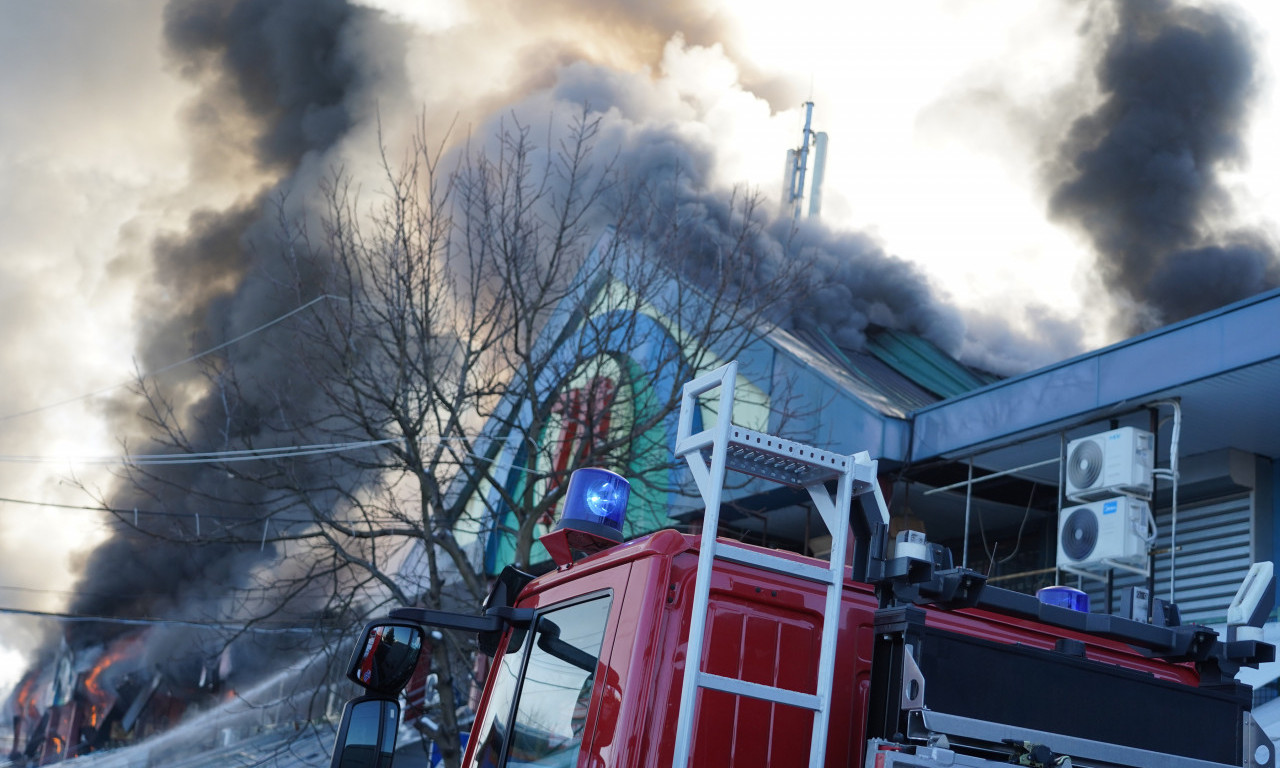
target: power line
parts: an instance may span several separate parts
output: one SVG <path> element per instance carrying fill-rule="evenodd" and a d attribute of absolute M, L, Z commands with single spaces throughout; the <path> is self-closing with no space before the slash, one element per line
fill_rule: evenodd
<path fill-rule="evenodd" d="M 170 516 L 188 516 L 192 513 L 160 512 L 133 509 L 127 510 L 103 506 L 97 506 L 79 505 L 0 497 L 0 503 L 5 503 L 32 506 L 38 506 L 62 509 L 104 512 L 115 514 L 128 514 L 137 513 L 143 515 Z"/>
<path fill-rule="evenodd" d="M 290 446 L 210 452 L 197 452 L 178 454 L 139 454 L 119 456 L 103 456 L 67 457 L 32 455 L 0 455 L 0 463 L 62 464 L 125 464 L 141 466 L 223 463 L 266 460 L 319 455 L 357 450 L 402 442 L 403 438 L 396 437 L 387 439 L 297 446 Z"/>
<path fill-rule="evenodd" d="M 128 464 L 140 466 L 175 464 L 225 463 L 306 456 L 355 450 L 406 441 L 403 437 L 378 440 L 255 449 L 249 449 L 213 452 L 195 452 L 184 454 L 140 454 L 120 456 L 70 457 L 31 455 L 0 455 L 0 463 L 69 464 Z M 547 476 L 552 473 L 510 463 L 507 469 L 537 476 Z M 492 464 L 500 464 L 501 458 L 487 457 L 464 450 L 461 455 L 476 461 Z M 468 443 L 473 438 L 463 436 L 455 437 L 422 439 L 421 443 L 459 442 Z"/>
<path fill-rule="evenodd" d="M 109 599 L 121 597 L 121 593 L 110 593 L 87 591 L 59 590 L 10 585 L 0 585 L 0 591 L 17 592 L 28 594 L 81 598 L 100 598 Z M 125 596 L 134 599 L 153 599 L 159 596 L 133 593 Z"/>
<path fill-rule="evenodd" d="M 323 294 L 288 312 L 236 337 L 182 360 L 142 374 L 137 379 L 150 378 L 212 354 L 273 326 L 296 314 L 301 312 L 322 301 L 329 299 L 346 300 L 341 297 Z M 133 384 L 135 379 L 106 387 L 81 395 L 23 411 L 0 415 L 0 422 L 38 413 L 91 398 Z"/>
<path fill-rule="evenodd" d="M 263 548 L 267 542 L 286 542 L 307 536 L 292 533 L 296 526 L 322 526 L 325 521 L 315 518 L 284 517 L 282 513 L 274 513 L 258 517 L 246 517 L 208 512 L 174 511 L 160 511 L 99 506 L 79 505 L 0 497 L 0 505 L 9 504 L 101 513 L 108 514 L 127 525 L 127 518 L 132 516 L 134 529 L 143 531 L 139 523 L 141 517 L 160 517 L 189 519 L 195 522 L 195 538 L 181 543 L 193 544 L 201 540 L 200 524 L 201 520 L 221 522 L 227 535 L 232 531 L 250 529 L 257 531 L 261 525 L 261 534 L 247 535 L 232 539 L 223 539 L 224 543 L 252 544 L 256 542 Z M 364 521 L 372 526 L 371 530 L 377 530 L 380 521 Z"/>
<path fill-rule="evenodd" d="M 127 618 L 40 611 L 6 607 L 0 607 L 0 613 L 24 615 L 77 623 L 81 622 L 104 623 L 140 626 L 164 625 L 243 632 L 276 633 L 304 633 L 313 634 L 322 628 L 312 627 L 272 627 L 246 623 L 202 622 L 187 620 L 156 618 Z"/>
<path fill-rule="evenodd" d="M 10 504 L 104 513 L 120 516 L 184 517 L 191 517 L 196 513 L 190 512 L 157 511 L 134 508 L 128 509 L 105 506 L 80 505 L 1 497 L 0 504 Z M 251 518 L 205 513 L 201 516 L 215 520 L 230 520 L 247 523 L 255 523 L 267 520 L 278 523 L 304 523 L 313 521 L 282 518 L 275 516 L 268 518 Z"/>
<path fill-rule="evenodd" d="M 127 524 L 127 517 L 132 515 L 134 528 L 140 530 L 139 517 L 159 517 L 191 519 L 195 521 L 197 541 L 199 537 L 201 519 L 222 522 L 227 531 L 255 526 L 262 525 L 261 537 L 255 536 L 262 548 L 270 538 L 273 543 L 280 540 L 269 535 L 273 528 L 278 536 L 288 535 L 292 526 L 300 525 L 309 526 L 318 523 L 315 519 L 285 517 L 275 514 L 264 517 L 242 517 L 207 513 L 160 511 L 66 504 L 0 497 L 0 504 L 11 504 L 103 513 L 110 515 Z M 246 536 L 239 540 L 243 543 L 252 543 L 253 539 Z"/>

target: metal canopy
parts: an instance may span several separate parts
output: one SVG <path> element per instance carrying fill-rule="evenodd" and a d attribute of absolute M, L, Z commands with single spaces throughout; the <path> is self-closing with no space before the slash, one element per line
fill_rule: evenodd
<path fill-rule="evenodd" d="M 1157 401 L 1178 399 L 1183 413 L 1179 455 L 1184 458 L 1235 450 L 1280 460 L 1280 291 L 1274 291 L 1062 362 L 900 414 L 881 411 L 882 423 L 909 425 L 910 440 L 880 443 L 880 460 L 909 465 L 908 486 L 899 489 L 894 506 L 928 518 L 930 535 L 940 540 L 962 535 L 966 504 L 963 491 L 924 497 L 923 490 L 965 479 L 969 458 L 974 459 L 975 477 L 1056 459 L 1069 440 L 1109 429 L 1111 421 L 1149 430 L 1152 413 L 1145 407 Z M 1042 490 L 1030 512 L 1032 522 L 1054 514 L 1056 505 L 1042 497 L 1058 484 L 1058 464 L 1050 462 L 974 489 L 984 500 L 985 523 L 990 530 L 1022 523 L 1037 487 Z M 762 498 L 742 500 L 762 511 L 731 524 L 769 539 L 804 541 L 809 534 L 801 497 L 780 508 Z M 1162 406 L 1156 416 L 1165 422 L 1160 428 L 1160 466 L 1167 466 L 1171 409 Z"/>
<path fill-rule="evenodd" d="M 1002 451 L 1004 466 L 1016 466 L 1021 456 L 1043 456 L 1045 446 L 1057 445 L 1058 433 L 1089 434 L 1112 418 L 1146 420 L 1140 413 L 1145 404 L 1177 397 L 1184 413 L 1181 454 L 1190 456 L 1230 447 L 1268 457 L 1280 457 L 1280 291 L 1274 291 L 1088 354 L 925 407 L 914 413 L 911 461 L 964 457 L 1022 443 L 1023 449 Z"/>

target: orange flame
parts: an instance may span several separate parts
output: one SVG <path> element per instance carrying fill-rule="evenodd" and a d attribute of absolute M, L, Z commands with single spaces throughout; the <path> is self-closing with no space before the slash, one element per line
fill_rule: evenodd
<path fill-rule="evenodd" d="M 34 691 L 37 681 L 37 674 L 31 673 L 24 680 L 17 695 L 17 714 L 29 718 L 38 718 L 39 714 Z"/>
<path fill-rule="evenodd" d="M 84 679 L 84 686 L 88 693 L 96 700 L 108 699 L 109 695 L 103 688 L 101 681 L 102 674 L 112 665 L 135 654 L 143 640 L 143 635 L 134 635 L 117 640 L 102 654 Z"/>
<path fill-rule="evenodd" d="M 135 655 L 143 640 L 143 635 L 139 634 L 118 639 L 103 653 L 83 679 L 83 687 L 89 696 L 86 719 L 89 726 L 97 728 L 101 720 L 114 704 L 116 696 L 105 690 L 102 677 L 108 668 L 124 659 L 130 658 Z"/>

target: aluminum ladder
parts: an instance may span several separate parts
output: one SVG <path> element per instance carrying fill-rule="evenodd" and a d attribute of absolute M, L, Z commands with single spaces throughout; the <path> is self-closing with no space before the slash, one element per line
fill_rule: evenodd
<path fill-rule="evenodd" d="M 814 714 L 809 765 L 814 768 L 824 765 L 851 506 L 853 496 L 872 491 L 887 524 L 887 511 L 876 478 L 877 465 L 866 452 L 844 456 L 732 425 L 732 414 L 738 366 L 736 360 L 684 385 L 675 454 L 686 460 L 705 505 L 699 557 L 693 593 L 692 613 L 677 726 L 673 768 L 687 768 L 691 752 L 699 688 L 705 688 L 811 710 Z M 796 576 L 827 586 L 816 691 L 807 693 L 706 673 L 702 668 L 712 566 L 717 558 Z M 807 490 L 832 537 L 830 560 L 826 567 L 801 563 L 716 539 L 724 483 L 727 469 Z M 700 405 L 699 397 L 720 388 L 715 425 L 693 435 L 693 417 Z M 831 480 L 838 482 L 834 498 L 825 485 Z"/>

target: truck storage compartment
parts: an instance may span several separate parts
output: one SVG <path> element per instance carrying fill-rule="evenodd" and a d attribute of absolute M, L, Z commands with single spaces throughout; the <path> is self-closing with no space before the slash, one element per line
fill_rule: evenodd
<path fill-rule="evenodd" d="M 1241 765 L 1245 714 L 1251 703 L 1248 689 L 1234 684 L 1211 688 L 1189 686 L 1065 652 L 997 642 L 924 624 L 924 613 L 915 607 L 879 611 L 873 663 L 869 736 L 899 741 L 927 723 L 945 733 L 952 747 L 1000 749 L 1004 733 L 1033 732 L 1106 745 L 1117 755 L 1135 750 L 1231 765 Z"/>
<path fill-rule="evenodd" d="M 1215 762 L 1240 764 L 1239 741 L 1227 738 L 1205 739 L 1204 734 L 1242 734 L 1242 712 L 1250 705 L 1223 691 L 1189 687 L 1142 673 L 1072 656 L 1061 652 L 1004 644 L 926 627 L 919 666 L 927 682 L 924 701 L 929 710 L 1020 727 Z"/>

